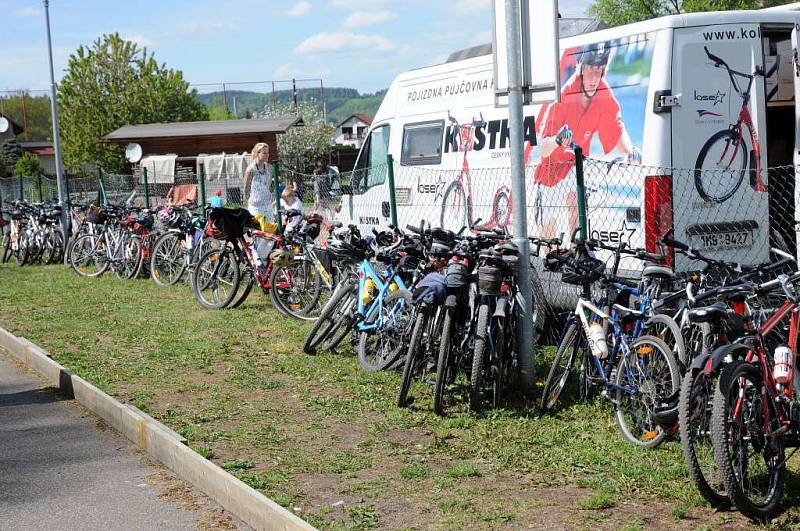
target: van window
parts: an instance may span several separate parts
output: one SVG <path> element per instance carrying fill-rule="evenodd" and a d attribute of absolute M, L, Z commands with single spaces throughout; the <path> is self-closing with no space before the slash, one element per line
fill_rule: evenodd
<path fill-rule="evenodd" d="M 444 124 L 444 120 L 413 124 L 408 124 L 404 127 L 401 160 L 401 165 L 422 165 L 439 164 L 441 161 L 441 152 Z"/>
<path fill-rule="evenodd" d="M 387 174 L 387 160 L 390 131 L 389 125 L 383 125 L 372 130 L 364 143 L 353 173 L 353 185 L 355 193 L 362 193 L 372 187 L 383 184 L 386 180 Z"/>

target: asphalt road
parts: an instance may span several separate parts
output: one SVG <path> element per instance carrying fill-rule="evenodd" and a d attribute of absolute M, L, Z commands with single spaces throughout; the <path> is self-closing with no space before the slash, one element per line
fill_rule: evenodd
<path fill-rule="evenodd" d="M 165 474 L 165 469 L 147 465 L 129 442 L 111 429 L 98 429 L 99 419 L 73 401 L 63 400 L 31 375 L 25 374 L 0 353 L 0 528 L 19 530 L 35 529 L 126 530 L 172 530 L 197 529 L 199 520 L 206 519 L 204 527 L 208 526 L 208 511 L 216 511 L 210 503 L 192 504 L 188 510 L 178 506 L 176 502 L 159 499 L 165 488 L 164 483 L 156 484 L 147 477 L 157 473 Z M 177 482 L 178 490 L 190 492 L 182 482 Z"/>

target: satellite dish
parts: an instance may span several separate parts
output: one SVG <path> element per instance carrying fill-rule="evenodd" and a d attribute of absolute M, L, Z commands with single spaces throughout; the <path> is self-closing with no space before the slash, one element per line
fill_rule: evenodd
<path fill-rule="evenodd" d="M 141 145 L 137 143 L 129 143 L 126 147 L 126 158 L 129 162 L 134 163 L 138 162 L 141 160 L 143 153 Z"/>
<path fill-rule="evenodd" d="M 4 117 L 0 117 L 0 133 L 5 133 L 3 132 L 9 131 L 8 130 L 10 126 L 10 122 Z"/>

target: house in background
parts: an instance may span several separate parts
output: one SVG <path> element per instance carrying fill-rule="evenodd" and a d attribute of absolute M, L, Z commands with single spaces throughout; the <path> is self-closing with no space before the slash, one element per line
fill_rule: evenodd
<path fill-rule="evenodd" d="M 334 144 L 350 146 L 359 149 L 363 143 L 368 129 L 372 122 L 372 118 L 361 113 L 354 113 L 349 117 L 337 126 L 337 131 L 334 137 Z"/>
<path fill-rule="evenodd" d="M 55 155 L 53 143 L 48 141 L 31 141 L 29 142 L 19 142 L 21 149 L 25 152 L 31 153 L 35 155 L 39 158 L 44 174 L 51 176 L 55 176 L 56 172 L 55 163 Z"/>

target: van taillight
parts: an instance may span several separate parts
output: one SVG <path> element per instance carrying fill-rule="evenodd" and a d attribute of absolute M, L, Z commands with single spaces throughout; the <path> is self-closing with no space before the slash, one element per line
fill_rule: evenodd
<path fill-rule="evenodd" d="M 672 178 L 668 175 L 645 176 L 644 189 L 644 213 L 645 247 L 648 252 L 658 253 L 662 250 L 656 243 L 672 229 L 673 221 Z M 667 256 L 666 261 L 668 266 L 672 266 L 674 257 L 674 250 L 667 248 Z"/>

